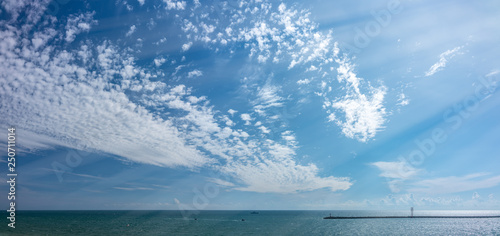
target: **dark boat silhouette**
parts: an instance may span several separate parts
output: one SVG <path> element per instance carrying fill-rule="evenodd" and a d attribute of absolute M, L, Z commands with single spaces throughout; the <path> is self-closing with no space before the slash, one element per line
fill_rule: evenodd
<path fill-rule="evenodd" d="M 255 211 L 253 211 L 249 214 L 259 214 L 259 212 Z"/>

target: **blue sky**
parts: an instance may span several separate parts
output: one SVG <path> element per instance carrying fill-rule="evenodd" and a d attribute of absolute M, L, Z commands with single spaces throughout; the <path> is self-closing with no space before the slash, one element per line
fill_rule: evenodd
<path fill-rule="evenodd" d="M 102 1 L 32 1 L 6 0 L 1 3 L 0 20 L 0 101 L 2 130 L 16 126 L 19 209 L 384 209 L 405 209 L 410 206 L 426 209 L 500 209 L 500 178 L 497 143 L 500 139 L 498 82 L 500 77 L 499 4 L 494 1 L 361 1 L 357 2 L 316 0 L 308 2 L 252 0 L 248 1 L 134 0 Z M 4 173 L 0 189 L 8 191 Z M 0 202 L 7 207 L 8 201 L 2 198 Z M 6 151 L 1 162 L 6 165 Z M 5 151 L 6 139 L 0 145 Z"/>

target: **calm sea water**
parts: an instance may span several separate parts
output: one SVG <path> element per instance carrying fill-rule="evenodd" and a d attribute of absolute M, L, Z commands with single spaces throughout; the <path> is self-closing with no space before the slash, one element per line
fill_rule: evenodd
<path fill-rule="evenodd" d="M 16 217 L 16 229 L 8 229 L 6 220 L 0 228 L 0 235 L 500 235 L 500 218 L 480 219 L 358 219 L 326 220 L 321 218 L 330 214 L 340 216 L 383 216 L 394 215 L 407 216 L 410 212 L 368 211 L 259 211 L 259 214 L 250 214 L 250 211 L 203 211 L 185 217 L 178 211 L 18 211 Z M 500 215 L 500 211 L 416 211 L 414 215 Z"/>

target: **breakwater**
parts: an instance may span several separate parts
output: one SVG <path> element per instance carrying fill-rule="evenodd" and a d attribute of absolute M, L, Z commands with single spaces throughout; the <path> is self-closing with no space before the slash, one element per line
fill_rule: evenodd
<path fill-rule="evenodd" d="M 383 219 L 404 218 L 500 218 L 500 216 L 355 216 L 351 217 L 341 216 L 328 216 L 323 218 L 324 219 Z"/>

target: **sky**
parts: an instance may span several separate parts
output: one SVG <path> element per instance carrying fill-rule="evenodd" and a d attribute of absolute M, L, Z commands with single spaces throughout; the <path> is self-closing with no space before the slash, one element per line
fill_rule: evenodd
<path fill-rule="evenodd" d="M 2 130 L 0 192 L 7 195 L 7 128 L 16 128 L 16 206 L 22 210 L 59 210 L 78 209 L 239 210 L 406 209 L 411 206 L 420 209 L 500 210 L 499 140 L 500 136 L 500 59 L 500 4 L 496 1 L 437 1 L 423 0 L 354 1 L 190 0 L 117 0 L 113 1 L 23 0 L 3 0 L 0 5 L 0 125 Z M 0 198 L 1 207 L 8 208 L 7 198 Z"/>

